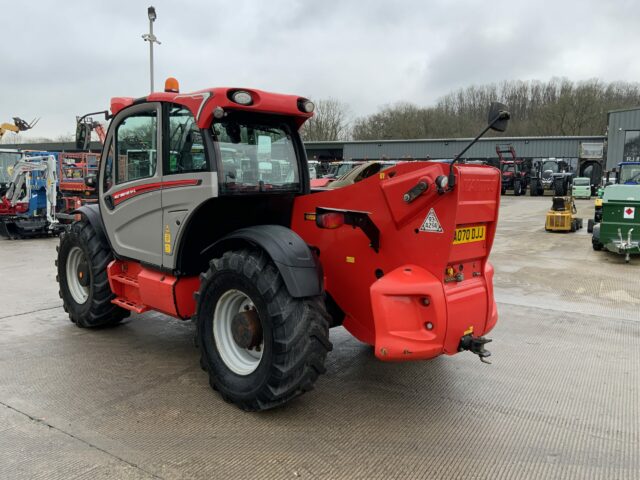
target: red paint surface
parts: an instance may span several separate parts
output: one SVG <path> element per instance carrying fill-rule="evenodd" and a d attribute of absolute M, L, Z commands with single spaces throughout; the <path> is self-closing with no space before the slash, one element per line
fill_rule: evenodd
<path fill-rule="evenodd" d="M 302 112 L 298 109 L 298 100 L 303 97 L 293 95 L 281 94 L 246 88 L 212 88 L 189 93 L 155 92 L 148 95 L 145 99 L 150 102 L 170 102 L 182 105 L 188 108 L 196 119 L 199 128 L 207 128 L 212 124 L 214 108 L 219 107 L 226 109 L 240 110 L 273 114 L 286 115 L 293 118 L 298 127 L 314 114 Z M 228 98 L 229 93 L 238 90 L 242 90 L 250 93 L 254 102 L 248 106 L 237 104 Z M 111 99 L 111 111 L 114 116 L 122 109 L 132 105 L 135 99 L 128 97 L 117 97 Z"/>
<path fill-rule="evenodd" d="M 492 286 L 493 270 L 487 260 L 494 238 L 500 198 L 500 171 L 488 166 L 464 166 L 456 168 L 458 183 L 453 191 L 439 195 L 433 186 L 436 176 L 448 174 L 448 165 L 432 162 L 403 163 L 387 170 L 383 179 L 374 176 L 350 186 L 299 197 L 295 200 L 292 227 L 309 244 L 319 249 L 326 282 L 325 287 L 345 313 L 344 326 L 361 341 L 375 345 L 376 356 L 384 360 L 402 360 L 430 358 L 443 353 L 455 354 L 461 337 L 472 326 L 474 336 L 484 335 L 495 325 L 497 318 Z M 316 207 L 334 208 L 369 212 L 370 217 L 380 230 L 380 250 L 377 254 L 369 245 L 369 241 L 361 230 L 346 226 L 331 230 L 319 229 L 313 221 L 305 220 L 304 213 L 315 212 Z M 486 224 L 486 239 L 478 242 L 453 245 L 455 227 Z M 402 200 L 403 194 L 425 178 L 431 187 L 409 205 Z M 442 233 L 418 231 L 432 207 L 443 229 Z M 453 265 L 455 272 L 464 274 L 463 282 L 445 282 L 445 269 Z M 385 275 L 377 280 L 375 273 L 379 268 Z M 429 298 L 429 306 L 421 305 L 422 298 Z M 424 325 L 430 321 L 434 327 L 429 331 Z"/>
<path fill-rule="evenodd" d="M 109 264 L 107 271 L 111 289 L 116 296 L 113 302 L 123 307 L 139 313 L 151 309 L 182 319 L 189 319 L 195 312 L 195 301 L 192 295 L 198 290 L 200 282 L 198 277 L 176 277 L 141 266 L 138 262 L 115 260 Z"/>
<path fill-rule="evenodd" d="M 0 201 L 0 215 L 7 216 L 11 216 L 26 213 L 29 209 L 29 202 L 19 202 L 12 206 L 5 196 Z"/>

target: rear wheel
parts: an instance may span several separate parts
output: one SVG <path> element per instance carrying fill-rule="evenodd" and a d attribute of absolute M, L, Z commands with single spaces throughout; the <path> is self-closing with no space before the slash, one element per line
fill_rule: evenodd
<path fill-rule="evenodd" d="M 588 221 L 587 230 L 588 233 L 592 233 L 593 231 L 594 221 L 593 219 L 589 219 Z"/>
<path fill-rule="evenodd" d="M 212 260 L 209 269 L 201 278 L 201 287 L 197 295 L 197 309 L 196 318 L 198 343 L 201 353 L 201 365 L 209 374 L 211 387 L 220 392 L 224 399 L 246 410 L 256 411 L 277 407 L 311 389 L 319 375 L 324 373 L 324 360 L 332 347 L 329 341 L 329 318 L 321 297 L 294 298 L 290 295 L 276 267 L 266 253 L 254 249 L 225 252 L 222 258 Z"/>
<path fill-rule="evenodd" d="M 116 325 L 124 318 L 128 316 L 130 312 L 111 303 L 114 296 L 109 286 L 106 268 L 113 259 L 111 252 L 100 240 L 92 226 L 84 220 L 72 224 L 68 231 L 61 234 L 56 263 L 58 272 L 59 294 L 63 301 L 63 306 L 71 321 L 80 327 L 100 327 Z"/>
<path fill-rule="evenodd" d="M 592 241 L 592 244 L 593 250 L 597 251 L 601 251 L 603 247 L 603 246 L 600 242 L 594 241 Z"/>

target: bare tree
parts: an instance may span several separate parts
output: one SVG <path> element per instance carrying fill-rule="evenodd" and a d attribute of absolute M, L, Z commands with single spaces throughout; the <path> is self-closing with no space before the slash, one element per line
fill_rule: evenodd
<path fill-rule="evenodd" d="M 348 119 L 348 106 L 344 103 L 335 99 L 329 98 L 315 102 L 316 107 L 314 116 L 304 124 L 301 134 L 304 141 L 320 141 L 345 140 L 350 137 L 350 127 Z"/>
<path fill-rule="evenodd" d="M 475 134 L 484 125 L 488 105 L 496 99 L 508 105 L 513 118 L 508 131 L 513 136 L 538 135 L 598 135 L 606 132 L 607 110 L 640 106 L 640 83 L 613 82 L 608 84 L 596 79 L 576 83 L 565 78 L 553 78 L 547 82 L 533 81 L 505 81 L 498 84 L 472 86 L 454 91 L 440 98 L 434 107 L 421 107 L 405 103 L 382 107 L 378 113 L 356 120 L 354 124 L 353 135 L 355 140 L 425 138 L 467 137 Z"/>

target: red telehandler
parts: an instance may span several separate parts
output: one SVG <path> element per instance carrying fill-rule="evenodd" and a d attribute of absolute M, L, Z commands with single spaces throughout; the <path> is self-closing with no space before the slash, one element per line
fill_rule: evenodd
<path fill-rule="evenodd" d="M 140 98 L 119 97 L 111 99 L 111 117 L 97 177 L 98 205 L 85 205 L 76 212 L 82 216 L 61 237 L 57 262 L 61 298 L 72 321 L 80 327 L 114 326 L 132 312 L 158 311 L 182 320 L 194 320 L 202 367 L 208 372 L 211 385 L 227 400 L 248 411 L 276 407 L 311 389 L 331 348 L 328 328 L 341 324 L 358 339 L 374 346 L 376 358 L 384 361 L 419 360 L 469 350 L 484 360 L 489 356 L 484 335 L 496 325 L 497 312 L 493 294 L 493 269 L 488 260 L 496 229 L 500 196 L 500 173 L 496 168 L 456 163 L 468 147 L 452 163 L 405 162 L 352 185 L 331 191 L 311 192 L 305 151 L 297 130 L 312 114 L 315 105 L 304 97 L 237 88 L 215 88 L 182 94 L 175 79 L 168 79 L 165 90 Z M 490 128 L 503 132 L 510 116 L 503 105 L 495 103 L 490 110 L 488 125 L 476 140 Z"/>

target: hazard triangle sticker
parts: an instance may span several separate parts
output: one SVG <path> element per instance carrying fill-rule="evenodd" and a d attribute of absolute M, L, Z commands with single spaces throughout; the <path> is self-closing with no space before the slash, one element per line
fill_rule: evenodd
<path fill-rule="evenodd" d="M 443 230 L 435 212 L 434 208 L 431 208 L 427 216 L 418 231 L 427 232 L 431 232 L 442 233 Z"/>

